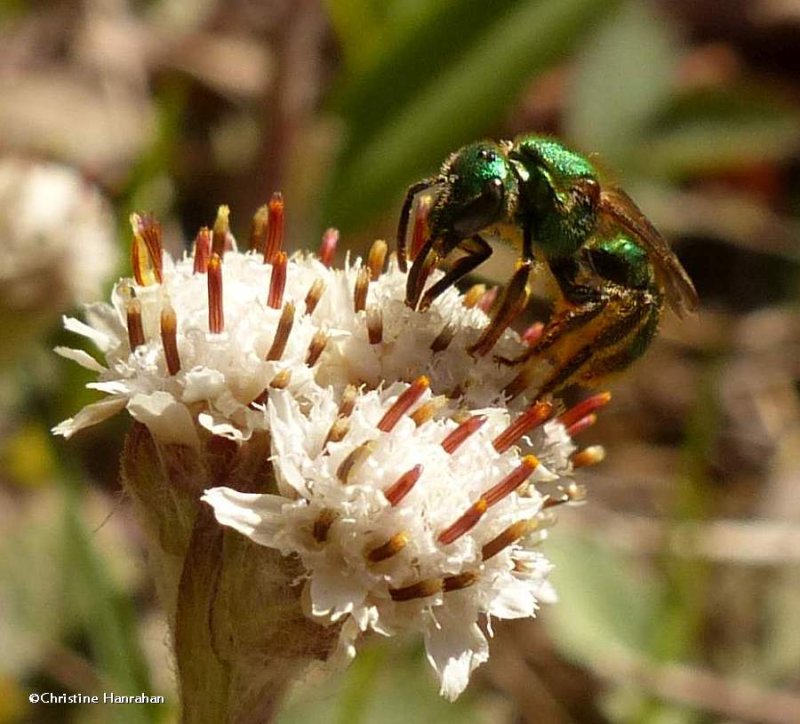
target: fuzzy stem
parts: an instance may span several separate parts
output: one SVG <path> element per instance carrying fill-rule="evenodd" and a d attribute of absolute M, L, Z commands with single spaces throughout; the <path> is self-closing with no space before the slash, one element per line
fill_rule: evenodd
<path fill-rule="evenodd" d="M 300 605 L 300 587 L 292 585 L 299 573 L 296 564 L 234 532 L 221 529 L 210 508 L 198 500 L 204 488 L 222 484 L 244 492 L 274 492 L 273 470 L 269 462 L 269 440 L 266 435 L 256 436 L 241 446 L 211 437 L 200 449 L 160 444 L 143 426 L 134 424 L 126 440 L 122 463 L 122 479 L 147 538 L 151 567 L 171 630 L 184 724 L 248 724 L 273 720 L 287 687 L 312 659 L 326 659 L 337 639 L 337 627 L 323 628 L 306 619 Z"/>

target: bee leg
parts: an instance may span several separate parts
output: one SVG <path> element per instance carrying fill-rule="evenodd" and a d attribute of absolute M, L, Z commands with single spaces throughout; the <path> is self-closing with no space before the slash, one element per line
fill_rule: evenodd
<path fill-rule="evenodd" d="M 614 285 L 603 294 L 604 300 L 600 326 L 593 339 L 559 362 L 551 375 L 539 389 L 539 396 L 554 392 L 574 382 L 587 386 L 593 386 L 613 372 L 621 370 L 643 353 L 655 333 L 662 308 L 661 299 L 647 292 L 628 289 Z"/>
<path fill-rule="evenodd" d="M 528 279 L 532 266 L 532 260 L 527 259 L 519 261 L 513 275 L 503 294 L 499 307 L 487 326 L 477 341 L 467 349 L 468 353 L 474 356 L 483 356 L 491 350 L 503 332 L 525 308 L 529 296 Z"/>
<path fill-rule="evenodd" d="M 463 251 L 467 254 L 456 260 L 444 276 L 430 287 L 423 296 L 418 308 L 424 311 L 442 293 L 489 258 L 492 253 L 492 248 L 486 241 L 479 236 L 475 235 L 459 242 L 457 248 Z"/>
<path fill-rule="evenodd" d="M 417 194 L 435 185 L 438 181 L 438 177 L 432 177 L 421 180 L 408 188 L 399 219 L 396 241 L 397 257 L 399 269 L 403 272 L 407 272 L 407 257 L 406 244 L 408 225 L 410 220 L 413 203 Z"/>

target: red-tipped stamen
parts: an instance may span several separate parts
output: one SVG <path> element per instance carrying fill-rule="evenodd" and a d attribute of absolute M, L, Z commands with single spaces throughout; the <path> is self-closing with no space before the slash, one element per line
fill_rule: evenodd
<path fill-rule="evenodd" d="M 597 420 L 597 416 L 595 413 L 591 413 L 571 425 L 567 428 L 567 432 L 571 437 L 575 437 L 595 424 Z"/>
<path fill-rule="evenodd" d="M 401 418 L 419 399 L 430 386 L 430 380 L 424 375 L 417 378 L 397 399 L 384 415 L 376 427 L 384 432 L 390 432 L 395 426 Z"/>
<path fill-rule="evenodd" d="M 291 383 L 291 370 L 285 369 L 278 372 L 272 379 L 269 384 L 269 387 L 275 389 L 285 389 Z"/>
<path fill-rule="evenodd" d="M 470 417 L 464 421 L 444 438 L 441 443 L 442 448 L 449 454 L 452 454 L 473 434 L 486 422 L 487 418 L 484 414 Z"/>
<path fill-rule="evenodd" d="M 479 299 L 476 305 L 476 307 L 485 313 L 488 314 L 498 295 L 498 287 L 493 287 L 487 290 Z"/>
<path fill-rule="evenodd" d="M 177 344 L 177 317 L 174 309 L 168 301 L 165 301 L 160 317 L 160 328 L 164 354 L 169 375 L 174 376 L 180 371 L 181 366 Z"/>
<path fill-rule="evenodd" d="M 230 212 L 229 206 L 221 205 L 218 209 L 212 233 L 212 252 L 222 257 L 230 245 L 228 238 L 230 234 L 229 218 Z"/>
<path fill-rule="evenodd" d="M 344 417 L 348 417 L 352 414 L 358 394 L 358 391 L 355 385 L 350 384 L 344 389 L 338 411 L 338 415 Z"/>
<path fill-rule="evenodd" d="M 381 545 L 371 549 L 365 554 L 368 561 L 372 563 L 379 563 L 395 555 L 404 549 L 407 545 L 409 541 L 409 535 L 403 531 L 394 535 Z"/>
<path fill-rule="evenodd" d="M 305 363 L 308 367 L 313 367 L 319 359 L 327 344 L 329 338 L 327 333 L 322 330 L 318 330 L 314 335 L 309 345 L 308 351 Z"/>
<path fill-rule="evenodd" d="M 402 475 L 391 485 L 384 491 L 384 495 L 392 507 L 396 506 L 407 496 L 419 479 L 423 470 L 422 464 L 418 464 Z"/>
<path fill-rule="evenodd" d="M 572 455 L 571 460 L 573 468 L 580 468 L 598 464 L 605 459 L 605 449 L 600 445 L 593 445 L 578 451 Z"/>
<path fill-rule="evenodd" d="M 322 510 L 316 520 L 314 521 L 312 534 L 314 538 L 318 543 L 322 543 L 326 542 L 329 532 L 331 527 L 338 517 L 335 511 L 326 508 Z"/>
<path fill-rule="evenodd" d="M 523 457 L 519 465 L 501 481 L 495 485 L 482 495 L 482 499 L 486 501 L 487 506 L 491 507 L 510 494 L 526 481 L 528 477 L 532 474 L 539 464 L 539 460 L 533 455 L 528 455 Z"/>
<path fill-rule="evenodd" d="M 213 253 L 209 261 L 207 272 L 208 300 L 209 316 L 209 332 L 218 334 L 224 331 L 223 290 L 222 267 L 222 262 L 221 258 L 218 254 Z"/>
<path fill-rule="evenodd" d="M 318 278 L 312 284 L 305 298 L 305 313 L 310 316 L 314 311 L 320 300 L 325 290 L 325 283 L 322 279 Z"/>
<path fill-rule="evenodd" d="M 445 350 L 452 341 L 455 335 L 455 328 L 450 325 L 446 325 L 430 345 L 431 352 L 435 354 Z"/>
<path fill-rule="evenodd" d="M 350 428 L 350 421 L 348 417 L 338 416 L 330 428 L 323 444 L 323 450 L 329 442 L 339 442 L 344 439 Z"/>
<path fill-rule="evenodd" d="M 429 579 L 418 582 L 406 587 L 389 589 L 390 596 L 394 602 L 402 602 L 422 598 L 426 598 L 442 592 L 443 588 L 443 583 L 442 579 Z"/>
<path fill-rule="evenodd" d="M 611 399 L 611 393 L 607 391 L 590 396 L 558 416 L 558 420 L 563 426 L 568 428 L 572 425 L 580 420 L 587 415 L 594 412 L 608 403 Z"/>
<path fill-rule="evenodd" d="M 264 263 L 274 263 L 274 258 L 278 252 L 282 249 L 284 233 L 284 201 L 281 192 L 274 192 L 268 204 L 268 215 L 266 239 L 264 249 Z"/>
<path fill-rule="evenodd" d="M 486 285 L 478 283 L 471 286 L 466 292 L 462 298 L 462 304 L 465 308 L 470 309 L 474 308 L 482 297 L 486 294 L 487 290 Z"/>
<path fill-rule="evenodd" d="M 367 310 L 366 321 L 369 342 L 373 345 L 380 344 L 383 339 L 383 319 L 382 310 L 377 307 L 371 307 Z"/>
<path fill-rule="evenodd" d="M 131 261 L 135 279 L 138 284 L 143 286 L 162 282 L 162 267 L 163 261 L 162 248 L 162 232 L 161 225 L 152 214 L 141 214 L 133 213 L 130 217 L 130 222 L 134 238 L 131 250 Z"/>
<path fill-rule="evenodd" d="M 127 303 L 126 310 L 128 337 L 131 353 L 138 347 L 145 344 L 145 337 L 142 318 L 141 303 L 138 299 L 134 298 Z"/>
<path fill-rule="evenodd" d="M 248 242 L 248 249 L 254 252 L 263 253 L 265 248 L 269 214 L 268 210 L 268 206 L 265 204 L 258 208 L 252 218 Z"/>
<path fill-rule="evenodd" d="M 517 521 L 506 528 L 498 535 L 483 546 L 481 551 L 483 561 L 488 560 L 523 537 L 534 531 L 540 526 L 537 518 L 532 518 L 523 520 Z"/>
<path fill-rule="evenodd" d="M 494 439 L 493 445 L 498 453 L 504 453 L 524 435 L 550 418 L 554 406 L 548 402 L 535 402 L 522 413 L 502 432 Z"/>
<path fill-rule="evenodd" d="M 488 508 L 488 504 L 482 496 L 468 508 L 468 510 L 438 536 L 438 541 L 444 545 L 450 544 L 469 531 L 477 524 Z"/>
<path fill-rule="evenodd" d="M 275 337 L 269 350 L 266 356 L 266 361 L 275 361 L 280 360 L 285 350 L 294 322 L 295 307 L 291 302 L 287 302 L 284 306 L 276 331 Z"/>
<path fill-rule="evenodd" d="M 354 288 L 354 311 L 357 313 L 364 310 L 366 306 L 367 297 L 369 285 L 369 270 L 363 266 L 358 272 L 356 282 Z"/>
<path fill-rule="evenodd" d="M 206 274 L 211 253 L 212 240 L 211 239 L 211 233 L 208 227 L 202 227 L 199 231 L 195 239 L 193 247 L 194 264 L 193 273 L 197 273 Z"/>
<path fill-rule="evenodd" d="M 465 571 L 465 572 L 452 576 L 445 577 L 442 581 L 444 592 L 450 592 L 466 588 L 474 584 L 479 579 L 479 573 L 476 571 Z"/>
<path fill-rule="evenodd" d="M 412 413 L 409 416 L 418 427 L 433 418 L 447 403 L 447 397 L 444 395 L 437 395 L 421 405 Z"/>
<path fill-rule="evenodd" d="M 323 234 L 319 252 L 320 260 L 325 267 L 330 267 L 333 262 L 339 239 L 339 231 L 334 228 L 328 228 Z"/>
<path fill-rule="evenodd" d="M 282 307 L 287 275 L 288 259 L 286 252 L 280 251 L 274 255 L 272 263 L 272 271 L 271 275 L 267 301 L 268 306 L 274 309 L 278 309 Z"/>
<path fill-rule="evenodd" d="M 376 240 L 372 245 L 368 253 L 367 266 L 369 270 L 371 281 L 377 281 L 382 273 L 388 249 L 387 243 L 383 240 Z"/>
<path fill-rule="evenodd" d="M 521 339 L 524 344 L 528 346 L 532 346 L 536 344 L 542 336 L 545 326 L 543 322 L 537 322 L 532 324 L 524 330 L 521 336 Z"/>
<path fill-rule="evenodd" d="M 350 483 L 352 477 L 366 460 L 372 453 L 375 447 L 375 441 L 369 440 L 354 448 L 346 457 L 337 469 L 336 473 L 337 477 L 342 484 L 346 485 Z"/>

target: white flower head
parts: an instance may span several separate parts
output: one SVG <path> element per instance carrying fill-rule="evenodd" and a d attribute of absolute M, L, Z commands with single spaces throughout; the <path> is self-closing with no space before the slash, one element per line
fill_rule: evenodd
<path fill-rule="evenodd" d="M 340 623 L 340 653 L 353 656 L 357 637 L 368 629 L 387 635 L 411 630 L 423 632 L 428 658 L 440 678 L 442 695 L 454 700 L 467 685 L 470 673 L 488 658 L 487 632 L 492 617 L 503 619 L 533 617 L 540 602 L 554 599 L 547 579 L 551 566 L 537 548 L 551 521 L 548 506 L 573 499 L 571 494 L 554 491 L 572 489 L 570 456 L 575 449 L 560 420 L 544 423 L 549 410 L 538 402 L 513 420 L 505 407 L 488 407 L 467 412 L 451 400 L 436 404 L 424 377 L 409 383 L 398 383 L 338 399 L 332 387 L 320 392 L 305 410 L 286 389 L 270 396 L 267 413 L 278 490 L 267 494 L 246 494 L 222 487 L 208 490 L 203 499 L 213 506 L 217 519 L 261 544 L 300 558 L 305 569 L 304 594 L 308 616 L 323 623 Z M 549 458 L 556 467 L 545 465 L 535 453 Z M 537 487 L 544 485 L 550 493 L 546 498 Z"/>
<path fill-rule="evenodd" d="M 273 390 L 286 389 L 298 399 L 310 399 L 319 386 L 341 390 L 350 383 L 376 388 L 388 381 L 409 380 L 427 374 L 434 392 L 460 398 L 472 407 L 504 403 L 507 387 L 515 380 L 517 369 L 496 360 L 517 357 L 528 349 L 513 330 L 502 333 L 493 354 L 475 358 L 467 351 L 489 322 L 487 315 L 477 306 L 468 304 L 455 288 L 448 289 L 423 313 L 405 305 L 405 276 L 392 259 L 384 272 L 386 245 L 379 241 L 365 264 L 359 259 L 335 271 L 313 255 L 298 253 L 289 258 L 278 247 L 262 252 L 239 252 L 227 227 L 227 208 L 221 207 L 222 230 L 200 230 L 192 253 L 174 262 L 161 248 L 159 224 L 149 216 L 133 215 L 134 242 L 133 253 L 134 278 L 121 279 L 113 289 L 110 302 L 87 305 L 84 321 L 66 317 L 65 328 L 89 339 L 105 357 L 100 362 L 83 350 L 60 347 L 56 351 L 99 375 L 89 386 L 108 396 L 54 428 L 66 437 L 123 409 L 165 441 L 196 446 L 203 431 L 242 442 L 269 425 L 260 409 Z M 523 391 L 512 404 L 519 410 L 529 401 Z"/>

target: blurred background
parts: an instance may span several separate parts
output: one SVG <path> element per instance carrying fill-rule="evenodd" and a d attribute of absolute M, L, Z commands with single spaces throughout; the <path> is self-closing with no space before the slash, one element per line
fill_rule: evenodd
<path fill-rule="evenodd" d="M 213 219 L 219 203 L 231 205 L 233 232 L 245 240 L 252 212 L 279 188 L 286 198 L 289 246 L 315 249 L 325 226 L 341 228 L 344 247 L 363 252 L 374 238 L 393 239 L 399 207 L 408 184 L 433 171 L 450 151 L 478 137 L 508 138 L 526 131 L 553 133 L 597 158 L 609 177 L 621 183 L 671 241 L 701 293 L 702 310 L 688 321 L 666 315 L 661 336 L 646 357 L 612 387 L 615 399 L 579 442 L 607 446 L 607 461 L 582 475 L 590 490 L 588 506 L 564 511 L 544 550 L 558 564 L 554 579 L 562 600 L 534 621 L 496 623 L 491 659 L 455 706 L 440 700 L 418 642 L 372 642 L 342 677 L 314 672 L 293 691 L 280 722 L 481 722 L 592 723 L 800 722 L 800 285 L 800 0 L 442 0 L 199 0 L 3 0 L 0 7 L 0 565 L 0 722 L 173 722 L 177 713 L 165 625 L 147 575 L 141 538 L 118 486 L 118 453 L 127 423 L 118 417 L 68 442 L 52 438 L 48 429 L 92 399 L 83 370 L 52 355 L 53 345 L 75 342 L 61 330 L 60 316 L 102 296 L 127 268 L 129 212 L 150 209 L 160 217 L 173 252 Z M 167 705 L 117 707 L 29 706 L 26 694 L 34 691 L 164 693 Z M 511 266 L 495 268 L 500 282 Z"/>

